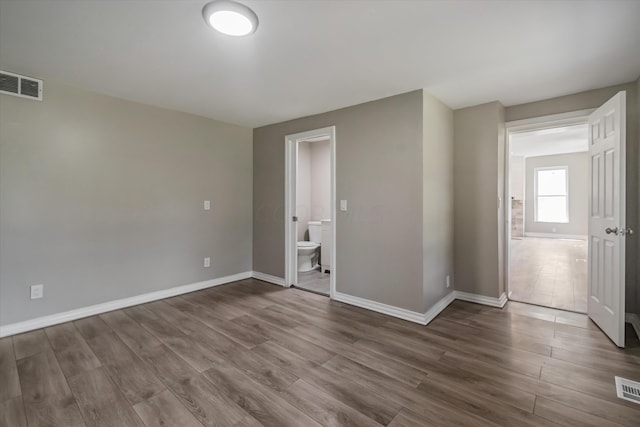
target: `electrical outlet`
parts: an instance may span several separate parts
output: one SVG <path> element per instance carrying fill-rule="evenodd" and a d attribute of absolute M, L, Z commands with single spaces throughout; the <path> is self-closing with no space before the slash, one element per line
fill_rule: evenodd
<path fill-rule="evenodd" d="M 449 288 L 450 286 L 450 277 L 448 274 L 446 277 L 446 288 Z"/>
<path fill-rule="evenodd" d="M 204 203 L 204 210 L 207 211 L 211 209 L 211 204 L 209 200 L 205 200 Z"/>
<path fill-rule="evenodd" d="M 43 289 L 44 285 L 43 284 L 40 284 L 36 285 L 32 285 L 30 289 L 31 293 L 31 299 L 38 299 L 43 298 Z"/>
<path fill-rule="evenodd" d="M 204 257 L 204 267 L 206 268 L 210 267 L 210 257 L 206 257 L 205 259 Z"/>

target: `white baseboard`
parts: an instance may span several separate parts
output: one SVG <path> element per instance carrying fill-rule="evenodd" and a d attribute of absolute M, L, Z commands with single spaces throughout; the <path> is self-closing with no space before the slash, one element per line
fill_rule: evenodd
<path fill-rule="evenodd" d="M 626 323 L 630 323 L 635 331 L 636 335 L 640 338 L 640 317 L 638 314 L 632 313 L 625 313 L 625 321 Z"/>
<path fill-rule="evenodd" d="M 50 326 L 75 320 L 115 310 L 175 296 L 200 290 L 236 281 L 247 279 L 252 277 L 252 272 L 245 272 L 237 274 L 223 277 L 162 290 L 85 307 L 16 323 L 0 326 L 0 338 Z"/>
<path fill-rule="evenodd" d="M 499 298 L 490 297 L 486 296 L 468 293 L 459 291 L 455 291 L 455 298 L 460 300 L 495 307 L 502 308 L 506 304 L 508 300 L 506 294 L 502 293 Z"/>
<path fill-rule="evenodd" d="M 251 274 L 253 278 L 264 281 L 270 283 L 282 286 L 285 286 L 285 282 L 284 278 L 279 277 L 259 272 L 255 271 L 252 271 Z"/>
<path fill-rule="evenodd" d="M 424 323 L 425 325 L 429 323 L 455 300 L 455 291 L 452 291 L 440 300 L 424 314 Z"/>
<path fill-rule="evenodd" d="M 374 311 L 419 324 L 426 325 L 451 303 L 454 299 L 454 292 L 451 292 L 439 301 L 430 309 L 426 313 L 421 313 L 389 305 L 366 299 L 349 295 L 344 293 L 336 292 L 334 298 L 335 300 L 359 307 Z"/>
<path fill-rule="evenodd" d="M 529 237 L 552 238 L 564 239 L 581 240 L 587 240 L 587 236 L 585 235 L 564 234 L 554 233 L 548 233 L 528 232 L 524 232 L 525 237 Z"/>

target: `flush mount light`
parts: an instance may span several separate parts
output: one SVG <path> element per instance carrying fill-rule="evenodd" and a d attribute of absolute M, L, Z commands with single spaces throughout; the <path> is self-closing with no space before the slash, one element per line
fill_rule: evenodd
<path fill-rule="evenodd" d="M 255 32 L 258 25 L 258 17 L 249 7 L 231 0 L 215 0 L 205 5 L 202 12 L 205 22 L 215 30 L 224 34 L 232 36 L 245 36 Z"/>

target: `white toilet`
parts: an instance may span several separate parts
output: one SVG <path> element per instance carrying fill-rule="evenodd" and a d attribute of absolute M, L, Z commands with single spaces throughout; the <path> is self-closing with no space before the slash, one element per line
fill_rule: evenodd
<path fill-rule="evenodd" d="M 312 270 L 318 266 L 319 254 L 319 250 L 321 243 L 322 226 L 320 221 L 309 221 L 308 223 L 309 237 L 310 241 L 297 241 L 298 263 L 298 272 L 306 272 Z"/>

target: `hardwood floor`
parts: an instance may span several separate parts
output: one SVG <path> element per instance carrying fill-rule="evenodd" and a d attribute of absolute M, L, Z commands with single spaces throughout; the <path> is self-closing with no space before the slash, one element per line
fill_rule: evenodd
<path fill-rule="evenodd" d="M 511 240 L 510 248 L 511 252 L 509 271 L 509 283 L 510 299 L 522 302 L 540 305 L 559 309 L 587 313 L 587 241 L 549 238 L 524 237 Z"/>
<path fill-rule="evenodd" d="M 55 326 L 0 340 L 0 426 L 249 426 L 382 425 L 399 426 L 482 425 L 535 426 L 556 425 L 579 426 L 639 425 L 640 405 L 616 398 L 614 379 L 615 374 L 640 382 L 640 344 L 629 329 L 627 350 L 619 350 L 583 315 L 511 302 L 503 310 L 456 301 L 426 327 L 356 308 L 307 292 L 275 286 L 251 279 Z"/>

